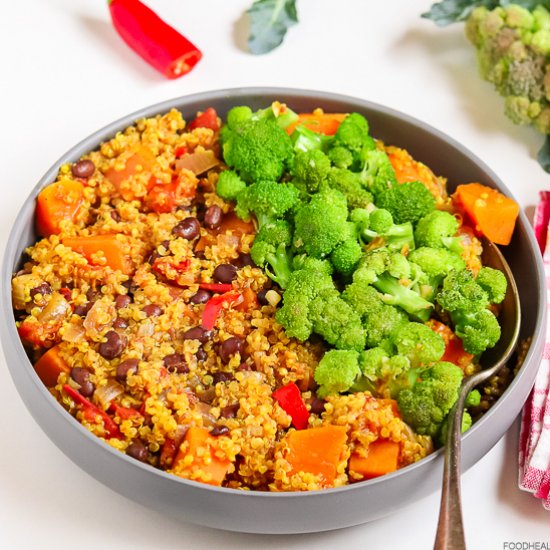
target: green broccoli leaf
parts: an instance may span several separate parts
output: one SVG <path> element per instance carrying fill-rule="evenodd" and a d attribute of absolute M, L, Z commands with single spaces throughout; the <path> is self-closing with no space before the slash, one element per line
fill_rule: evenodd
<path fill-rule="evenodd" d="M 545 0 L 443 0 L 432 5 L 429 11 L 421 15 L 422 17 L 433 20 L 439 26 L 445 26 L 452 23 L 466 20 L 474 8 L 482 6 L 488 9 L 492 9 L 499 6 L 507 6 L 513 4 L 524 8 L 530 10 L 534 9 L 537 5 L 542 5 L 548 8 L 549 1 Z"/>
<path fill-rule="evenodd" d="M 545 171 L 550 173 L 550 135 L 547 135 L 543 145 L 539 151 L 537 157 L 539 163 Z"/>
<path fill-rule="evenodd" d="M 296 6 L 296 0 L 256 0 L 252 5 L 247 12 L 250 18 L 250 32 L 248 40 L 248 45 L 250 52 L 257 55 L 266 53 L 278 47 L 282 42 L 288 29 L 298 22 Z"/>
<path fill-rule="evenodd" d="M 443 0 L 432 5 L 429 11 L 421 15 L 422 17 L 433 20 L 439 26 L 445 26 L 458 21 L 464 21 L 475 7 L 482 6 L 492 9 L 501 3 L 497 0 Z"/>

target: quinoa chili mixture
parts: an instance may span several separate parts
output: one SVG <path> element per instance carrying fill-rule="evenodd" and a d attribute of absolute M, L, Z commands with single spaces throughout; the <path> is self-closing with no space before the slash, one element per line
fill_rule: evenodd
<path fill-rule="evenodd" d="M 481 265 L 479 231 L 504 245 L 513 230 L 514 202 L 474 182 L 460 186 L 452 197 L 446 193 L 445 180 L 398 148 L 384 145 L 369 135 L 368 122 L 359 114 L 296 113 L 278 102 L 260 111 L 235 106 L 223 122 L 210 107 L 187 123 L 177 110 L 137 122 L 73 164 L 62 165 L 56 180 L 39 193 L 35 215 L 39 240 L 27 249 L 24 263 L 11 282 L 18 331 L 39 376 L 58 402 L 93 434 L 134 459 L 186 479 L 244 490 L 297 491 L 336 487 L 386 474 L 423 458 L 439 445 L 445 430 L 445 418 L 455 400 L 462 377 L 478 369 L 478 355 L 498 341 L 500 330 L 496 315 L 507 285 L 502 273 Z M 470 394 L 464 419 L 466 429 L 487 404 L 483 388 Z M 494 385 L 487 390 L 494 401 Z"/>

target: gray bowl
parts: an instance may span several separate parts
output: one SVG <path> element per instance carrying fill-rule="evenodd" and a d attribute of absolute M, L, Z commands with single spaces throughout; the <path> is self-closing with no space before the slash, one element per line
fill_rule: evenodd
<path fill-rule="evenodd" d="M 380 518 L 435 491 L 440 487 L 443 460 L 441 451 L 392 474 L 341 488 L 305 493 L 278 493 L 248 492 L 215 487 L 182 479 L 145 465 L 115 450 L 87 431 L 56 402 L 36 375 L 17 334 L 11 303 L 10 278 L 18 268 L 24 249 L 36 240 L 33 221 L 36 197 L 41 188 L 54 180 L 61 164 L 74 161 L 138 119 L 177 108 L 188 118 L 212 105 L 222 117 L 231 106 L 247 104 L 254 108 L 264 107 L 275 100 L 285 101 L 293 110 L 307 112 L 316 107 L 335 112 L 358 111 L 368 117 L 373 135 L 388 143 L 407 148 L 415 158 L 430 166 L 437 174 L 448 176 L 451 191 L 457 184 L 475 181 L 491 186 L 510 196 L 508 189 L 481 160 L 445 134 L 415 119 L 387 108 L 356 98 L 314 91 L 278 88 L 244 88 L 207 92 L 175 99 L 151 106 L 118 120 L 85 139 L 61 157 L 47 172 L 24 203 L 13 227 L 5 252 L 1 277 L 1 335 L 8 366 L 17 389 L 31 414 L 51 440 L 72 460 L 88 473 L 110 488 L 159 512 L 202 525 L 241 532 L 286 534 L 322 531 L 351 526 Z M 519 413 L 533 384 L 542 353 L 546 319 L 546 298 L 542 260 L 535 239 L 525 215 L 521 213 L 512 243 L 503 250 L 520 288 L 522 312 L 522 338 L 532 337 L 532 342 L 522 368 L 499 401 L 463 438 L 463 470 L 468 469 L 487 453 L 508 429 Z"/>

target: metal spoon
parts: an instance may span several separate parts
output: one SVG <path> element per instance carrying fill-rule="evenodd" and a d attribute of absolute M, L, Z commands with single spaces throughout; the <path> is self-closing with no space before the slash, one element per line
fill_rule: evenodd
<path fill-rule="evenodd" d="M 465 398 L 473 388 L 495 375 L 509 360 L 518 342 L 521 317 L 519 295 L 511 269 L 497 246 L 484 238 L 483 242 L 483 264 L 502 270 L 508 281 L 507 293 L 502 305 L 500 317 L 503 321 L 501 338 L 496 346 L 483 354 L 482 363 L 492 366 L 464 379 L 457 401 L 449 414 L 447 438 L 445 446 L 443 480 L 439 519 L 434 550 L 466 550 L 461 504 L 460 487 L 461 457 L 461 429 Z"/>

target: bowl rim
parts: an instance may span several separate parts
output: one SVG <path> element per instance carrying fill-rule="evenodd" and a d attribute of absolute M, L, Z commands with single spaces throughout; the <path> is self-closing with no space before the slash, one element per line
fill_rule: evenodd
<path fill-rule="evenodd" d="M 299 95 L 300 99 L 322 102 L 327 100 L 348 103 L 392 117 L 426 131 L 468 157 L 494 181 L 506 195 L 513 196 L 501 178 L 479 157 L 448 134 L 404 112 L 364 99 L 344 94 L 308 89 L 282 87 L 254 86 L 210 90 L 176 97 L 141 108 L 123 116 L 91 133 L 69 149 L 55 161 L 34 186 L 19 209 L 15 222 L 9 234 L 2 262 L 1 275 L 0 303 L 9 322 L 1 323 L 0 332 L 4 346 L 10 346 L 17 355 L 23 357 L 27 376 L 41 395 L 62 419 L 66 421 L 84 437 L 91 440 L 113 456 L 117 460 L 124 460 L 129 466 L 140 469 L 147 475 L 160 477 L 184 486 L 189 485 L 209 492 L 248 495 L 263 499 L 280 499 L 307 498 L 326 493 L 344 493 L 383 483 L 387 480 L 400 477 L 417 468 L 424 468 L 429 463 L 440 459 L 443 453 L 443 447 L 422 459 L 394 472 L 368 480 L 333 488 L 310 491 L 269 492 L 265 491 L 253 491 L 214 486 L 182 478 L 137 461 L 116 449 L 87 430 L 60 405 L 37 376 L 16 331 L 11 300 L 11 281 L 14 266 L 20 258 L 15 247 L 27 226 L 16 221 L 35 207 L 36 196 L 43 187 L 54 180 L 61 165 L 73 161 L 90 149 L 90 144 L 98 144 L 139 119 L 166 112 L 182 103 L 189 104 L 202 101 L 213 102 L 253 95 L 276 96 L 282 98 Z M 540 307 L 534 325 L 541 328 L 539 334 L 535 334 L 523 364 L 505 391 L 487 413 L 463 435 L 462 440 L 467 441 L 499 412 L 506 397 L 526 374 L 525 368 L 540 343 L 546 322 L 546 307 Z M 542 301 L 546 296 L 542 258 L 539 253 L 535 259 L 537 268 L 536 273 L 539 284 L 537 290 Z M 538 245 L 525 214 L 520 208 L 519 218 L 532 248 L 538 251 Z"/>

